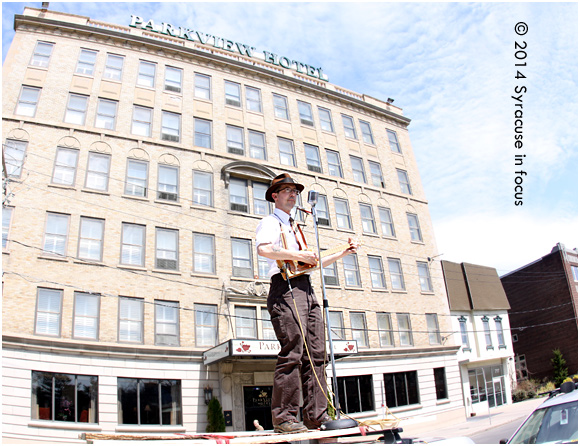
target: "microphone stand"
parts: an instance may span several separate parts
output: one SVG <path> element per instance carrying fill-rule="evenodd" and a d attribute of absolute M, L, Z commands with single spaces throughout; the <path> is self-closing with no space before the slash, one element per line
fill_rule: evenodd
<path fill-rule="evenodd" d="M 334 406 L 336 409 L 336 413 L 337 421 L 340 420 L 340 410 L 338 398 L 338 387 L 334 354 L 332 334 L 329 315 L 329 303 L 327 298 L 324 277 L 320 247 L 316 209 L 316 202 L 312 203 L 308 203 L 312 205 L 311 206 L 315 232 L 320 270 L 323 299 L 323 306 L 327 323 L 327 334 L 329 342 L 330 352 L 334 391 L 333 394 L 334 398 Z M 332 423 L 330 421 L 326 424 Z"/>

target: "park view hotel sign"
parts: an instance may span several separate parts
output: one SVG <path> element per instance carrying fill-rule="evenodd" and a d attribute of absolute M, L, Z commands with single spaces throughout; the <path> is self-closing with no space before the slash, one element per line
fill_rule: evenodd
<path fill-rule="evenodd" d="M 234 53 L 238 53 L 243 56 L 259 59 L 271 64 L 285 68 L 294 70 L 298 72 L 323 81 L 328 81 L 328 77 L 323 73 L 322 69 L 282 56 L 266 51 L 257 51 L 257 49 L 248 45 L 230 40 L 224 38 L 182 27 L 175 27 L 171 24 L 165 23 L 156 24 L 153 19 L 146 21 L 142 18 L 135 15 L 131 15 L 131 22 L 129 26 L 149 31 L 196 42 Z"/>

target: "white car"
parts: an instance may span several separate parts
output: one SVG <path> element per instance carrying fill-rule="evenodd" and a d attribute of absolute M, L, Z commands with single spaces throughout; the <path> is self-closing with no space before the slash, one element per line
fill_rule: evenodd
<path fill-rule="evenodd" d="M 562 385 L 558 391 L 552 392 L 549 398 L 540 405 L 532 412 L 509 440 L 501 440 L 499 444 L 527 444 L 556 443 L 562 444 L 567 443 L 578 444 L 578 391 L 574 383 L 569 382 Z"/>

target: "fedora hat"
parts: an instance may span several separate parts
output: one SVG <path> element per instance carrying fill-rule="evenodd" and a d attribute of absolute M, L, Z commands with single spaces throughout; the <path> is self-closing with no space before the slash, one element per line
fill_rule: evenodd
<path fill-rule="evenodd" d="M 271 184 L 267 191 L 266 190 L 265 196 L 266 200 L 270 202 L 275 202 L 271 195 L 279 189 L 285 186 L 290 185 L 294 185 L 299 192 L 303 191 L 304 187 L 302 184 L 297 183 L 291 178 L 289 174 L 284 173 L 272 179 Z"/>

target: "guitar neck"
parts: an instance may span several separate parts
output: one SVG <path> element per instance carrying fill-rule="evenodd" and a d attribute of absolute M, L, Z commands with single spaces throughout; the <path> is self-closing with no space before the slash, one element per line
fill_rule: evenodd
<path fill-rule="evenodd" d="M 344 243 L 346 244 L 336 246 L 330 249 L 324 251 L 319 254 L 323 258 L 336 253 L 344 250 L 350 247 L 350 243 Z"/>

